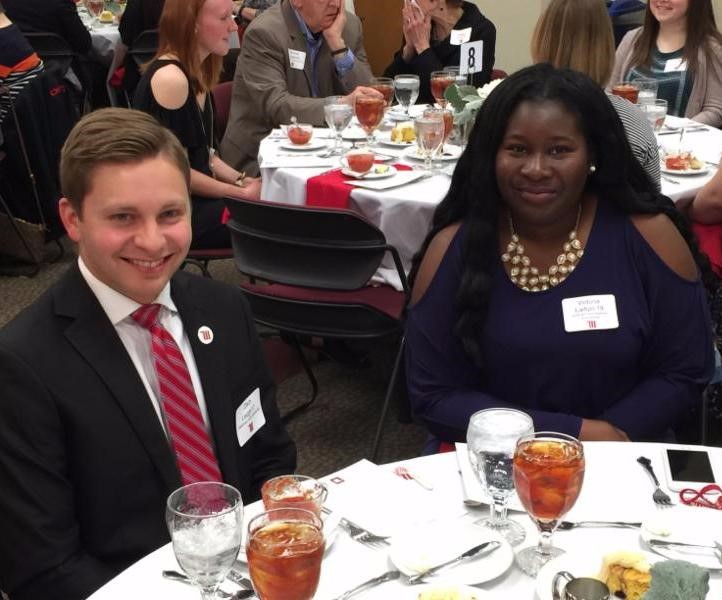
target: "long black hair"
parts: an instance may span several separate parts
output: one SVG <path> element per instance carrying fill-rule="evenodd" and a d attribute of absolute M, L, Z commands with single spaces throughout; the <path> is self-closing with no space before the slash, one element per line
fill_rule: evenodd
<path fill-rule="evenodd" d="M 498 191 L 495 165 L 496 157 L 510 119 L 519 104 L 526 101 L 537 103 L 548 101 L 558 102 L 575 116 L 597 170 L 587 179 L 587 189 L 596 194 L 600 202 L 612 202 L 627 214 L 665 214 L 673 221 L 689 246 L 702 272 L 705 283 L 710 289 L 717 284 L 705 258 L 699 254 L 694 238 L 686 222 L 668 198 L 659 194 L 646 172 L 632 154 L 621 121 L 605 93 L 598 84 L 582 73 L 568 69 L 557 69 L 548 64 L 538 64 L 523 69 L 510 76 L 495 88 L 481 107 L 467 146 L 453 174 L 449 191 L 434 213 L 432 227 L 415 259 L 410 277 L 412 283 L 429 243 L 440 230 L 454 223 L 463 221 L 465 226 L 462 248 L 463 271 L 455 300 L 459 316 L 453 330 L 467 354 L 480 369 L 485 367 L 480 341 L 486 317 L 492 280 L 492 267 L 498 259 L 499 247 L 498 227 L 499 207 L 503 202 Z"/>

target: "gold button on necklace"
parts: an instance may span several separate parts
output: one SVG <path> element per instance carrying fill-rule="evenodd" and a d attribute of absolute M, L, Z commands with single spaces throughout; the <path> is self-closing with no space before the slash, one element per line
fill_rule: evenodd
<path fill-rule="evenodd" d="M 555 263 L 548 267 L 546 273 L 541 273 L 537 267 L 533 266 L 530 259 L 525 253 L 525 249 L 516 233 L 510 211 L 508 216 L 511 238 L 501 258 L 502 262 L 510 264 L 510 279 L 517 286 L 526 292 L 538 292 L 546 290 L 563 282 L 575 268 L 585 252 L 577 236 L 582 210 L 582 206 L 580 202 L 575 227 L 568 233 L 568 240 L 563 245 L 562 251 L 557 257 Z"/>

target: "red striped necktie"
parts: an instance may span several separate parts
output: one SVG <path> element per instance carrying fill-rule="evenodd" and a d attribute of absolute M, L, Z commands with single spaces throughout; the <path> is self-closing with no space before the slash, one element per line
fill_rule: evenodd
<path fill-rule="evenodd" d="M 160 400 L 172 446 L 174 450 L 183 485 L 202 481 L 223 481 L 211 441 L 202 416 L 186 363 L 180 350 L 172 336 L 159 322 L 160 304 L 141 305 L 132 315 L 134 321 L 150 331 L 153 360 L 159 386 Z"/>

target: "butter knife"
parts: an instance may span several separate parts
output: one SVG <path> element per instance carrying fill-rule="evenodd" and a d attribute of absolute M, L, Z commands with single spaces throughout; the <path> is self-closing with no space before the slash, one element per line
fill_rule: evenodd
<path fill-rule="evenodd" d="M 437 572 L 442 569 L 477 555 L 486 550 L 485 554 L 492 552 L 502 545 L 497 541 L 487 541 L 472 548 L 452 559 L 431 568 L 421 573 L 408 577 L 408 583 L 411 584 L 421 583 L 423 579 Z"/>
<path fill-rule="evenodd" d="M 610 527 L 633 528 L 640 528 L 642 524 L 639 522 L 613 521 L 596 521 L 587 520 L 578 522 L 566 521 L 561 521 L 558 526 L 558 530 L 568 530 L 579 527 Z"/>
<path fill-rule="evenodd" d="M 717 550 L 716 546 L 712 545 L 697 544 L 691 543 L 681 542 L 677 542 L 669 540 L 651 539 L 647 542 L 650 546 L 667 547 L 684 547 L 700 549 L 705 550 Z"/>

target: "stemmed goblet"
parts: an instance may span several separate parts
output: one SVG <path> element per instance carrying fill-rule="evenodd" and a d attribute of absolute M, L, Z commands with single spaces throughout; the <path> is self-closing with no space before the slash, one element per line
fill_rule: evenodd
<path fill-rule="evenodd" d="M 417 146 L 424 160 L 424 169 L 431 172 L 432 166 L 432 158 L 442 145 L 444 137 L 444 122 L 440 115 L 432 115 L 419 117 L 414 120 L 414 126 L 417 142 Z"/>
<path fill-rule="evenodd" d="M 368 86 L 376 90 L 382 94 L 384 98 L 385 108 L 387 111 L 391 104 L 392 99 L 394 96 L 394 83 L 393 79 L 386 77 L 373 77 Z"/>
<path fill-rule="evenodd" d="M 168 497 L 166 509 L 166 520 L 176 559 L 191 581 L 200 588 L 201 600 L 214 600 L 219 586 L 229 573 L 241 547 L 243 526 L 243 505 L 240 492 L 232 486 L 215 482 L 200 482 L 180 487 Z"/>
<path fill-rule="evenodd" d="M 371 96 L 362 96 L 360 95 L 356 97 L 354 107 L 355 111 L 355 115 L 361 127 L 367 135 L 367 143 L 372 146 L 374 142 L 374 133 L 384 118 L 385 110 L 385 101 L 383 97 Z"/>
<path fill-rule="evenodd" d="M 513 473 L 516 490 L 522 504 L 540 532 L 539 545 L 525 548 L 516 554 L 516 561 L 521 570 L 532 576 L 536 576 L 542 566 L 565 551 L 551 545 L 551 541 L 553 532 L 565 514 L 573 507 L 580 493 L 585 471 L 585 462 L 582 444 L 575 438 L 565 434 L 553 432 L 538 432 L 519 438 L 513 460 Z"/>
<path fill-rule="evenodd" d="M 342 132 L 349 124 L 353 116 L 354 109 L 344 96 L 331 96 L 325 99 L 324 112 L 325 120 L 330 130 L 334 132 L 334 144 L 329 155 L 340 155 L 342 152 Z"/>
<path fill-rule="evenodd" d="M 246 550 L 250 575 L 255 591 L 261 600 L 312 600 L 319 582 L 321 565 L 325 544 L 323 536 L 321 519 L 311 511 L 298 508 L 277 508 L 258 515 L 249 522 Z"/>
<path fill-rule="evenodd" d="M 420 79 L 418 75 L 410 74 L 401 74 L 394 77 L 393 83 L 394 87 L 394 93 L 397 101 L 402 108 L 405 115 L 408 117 L 410 106 L 414 104 L 418 98 L 420 86 Z"/>
<path fill-rule="evenodd" d="M 478 521 L 477 524 L 501 534 L 512 546 L 521 543 L 526 535 L 525 529 L 517 523 L 507 518 L 507 505 L 509 497 L 514 488 L 513 473 L 513 458 L 517 442 L 522 437 L 533 433 L 533 422 L 530 416 L 518 410 L 502 408 L 480 410 L 471 416 L 467 431 L 467 449 L 471 465 L 482 486 L 491 500 L 489 517 Z"/>

